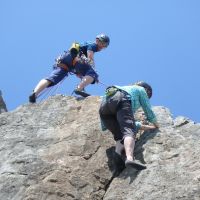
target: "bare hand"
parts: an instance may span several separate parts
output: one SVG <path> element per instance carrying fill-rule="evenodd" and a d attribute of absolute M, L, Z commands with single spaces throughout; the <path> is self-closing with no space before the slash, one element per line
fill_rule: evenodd
<path fill-rule="evenodd" d="M 159 124 L 156 122 L 152 124 L 156 127 L 154 128 L 159 128 Z"/>
<path fill-rule="evenodd" d="M 144 130 L 153 130 L 159 128 L 158 125 L 159 124 L 154 124 L 156 123 L 149 125 L 141 125 L 141 129 Z"/>

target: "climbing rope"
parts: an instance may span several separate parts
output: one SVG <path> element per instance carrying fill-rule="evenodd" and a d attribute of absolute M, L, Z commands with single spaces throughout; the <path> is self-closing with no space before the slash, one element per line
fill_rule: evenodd
<path fill-rule="evenodd" d="M 40 94 L 37 96 L 39 97 L 43 95 L 45 95 L 41 98 L 40 103 L 44 100 L 48 98 L 49 96 L 53 96 L 53 94 L 55 94 L 58 90 L 61 84 L 62 84 L 66 77 L 60 81 L 57 85 L 49 87 L 50 88 L 47 88 Z"/>
<path fill-rule="evenodd" d="M 99 83 L 107 88 L 109 86 L 104 83 L 99 81 L 98 83 Z"/>

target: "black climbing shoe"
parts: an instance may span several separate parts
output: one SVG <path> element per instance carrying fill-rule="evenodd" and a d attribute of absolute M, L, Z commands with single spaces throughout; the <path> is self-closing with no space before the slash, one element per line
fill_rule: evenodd
<path fill-rule="evenodd" d="M 133 167 L 138 170 L 142 170 L 147 169 L 145 168 L 147 167 L 138 161 L 134 160 L 135 161 L 126 160 L 125 162 L 125 166 L 128 167 Z"/>
<path fill-rule="evenodd" d="M 80 91 L 76 89 L 75 88 L 74 93 L 83 97 L 85 97 L 92 96 L 84 91 Z"/>
<path fill-rule="evenodd" d="M 36 97 L 35 93 L 32 93 L 29 97 L 29 102 L 32 103 L 36 103 Z"/>

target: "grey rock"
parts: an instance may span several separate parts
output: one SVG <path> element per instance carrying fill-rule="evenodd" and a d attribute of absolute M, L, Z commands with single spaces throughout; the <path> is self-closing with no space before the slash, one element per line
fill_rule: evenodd
<path fill-rule="evenodd" d="M 107 166 L 112 154 L 109 150 L 113 145 L 113 141 L 110 134 L 108 135 L 101 133 L 98 112 L 99 97 L 91 97 L 84 101 L 78 101 L 72 97 L 67 97 L 57 96 L 49 99 L 49 100 L 39 104 L 29 104 L 21 106 L 13 112 L 2 113 L 0 116 L 0 134 L 1 138 L 0 143 L 0 199 L 6 200 L 51 199 L 59 200 L 62 199 L 101 199 L 105 192 L 105 188 L 112 176 L 112 166 Z"/>
<path fill-rule="evenodd" d="M 0 89 L 0 114 L 4 112 L 7 112 L 6 104 L 5 103 L 2 96 L 2 92 Z"/>
<path fill-rule="evenodd" d="M 159 132 L 145 133 L 136 146 L 136 157 L 139 157 L 147 165 L 147 169 L 140 172 L 133 169 L 131 171 L 126 169 L 121 173 L 119 177 L 113 180 L 104 197 L 104 200 L 110 200 L 114 199 L 121 200 L 162 200 L 160 199 L 169 200 L 179 199 L 186 200 L 194 199 L 195 200 L 200 199 L 200 165 L 199 161 L 200 147 L 200 124 L 188 123 L 187 125 L 174 128 L 174 123 L 170 113 L 168 110 L 162 107 L 155 107 L 154 110 L 161 125 Z"/>
<path fill-rule="evenodd" d="M 78 100 L 73 97 L 65 97 L 57 95 L 41 103 L 23 105 L 12 112 L 4 112 L 0 116 L 0 199 L 5 200 L 101 200 L 139 200 L 181 199 L 185 200 L 193 199 L 195 200 L 200 199 L 200 166 L 199 162 L 200 146 L 200 124 L 188 123 L 182 126 L 173 126 L 176 124 L 168 108 L 158 106 L 153 108 L 161 125 L 160 130 L 143 133 L 136 144 L 135 157 L 145 164 L 146 162 L 147 169 L 142 171 L 136 171 L 135 169 L 125 168 L 119 173 L 117 177 L 112 174 L 116 167 L 113 165 L 114 143 L 111 133 L 107 131 L 103 132 L 101 130 L 98 112 L 100 101 L 100 97 L 88 97 L 82 100 Z"/>
<path fill-rule="evenodd" d="M 193 122 L 189 119 L 183 116 L 179 116 L 175 118 L 174 123 L 174 127 L 178 127 L 182 126 L 191 122 L 191 123 L 195 123 Z"/>

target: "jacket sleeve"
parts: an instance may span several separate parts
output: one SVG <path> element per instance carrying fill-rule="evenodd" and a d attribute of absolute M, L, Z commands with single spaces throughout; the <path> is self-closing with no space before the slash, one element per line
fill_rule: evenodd
<path fill-rule="evenodd" d="M 139 97 L 140 103 L 144 112 L 146 116 L 148 121 L 152 123 L 158 122 L 157 121 L 156 117 L 151 107 L 149 99 L 145 91 L 145 89 L 141 89 L 140 91 L 140 95 Z"/>

